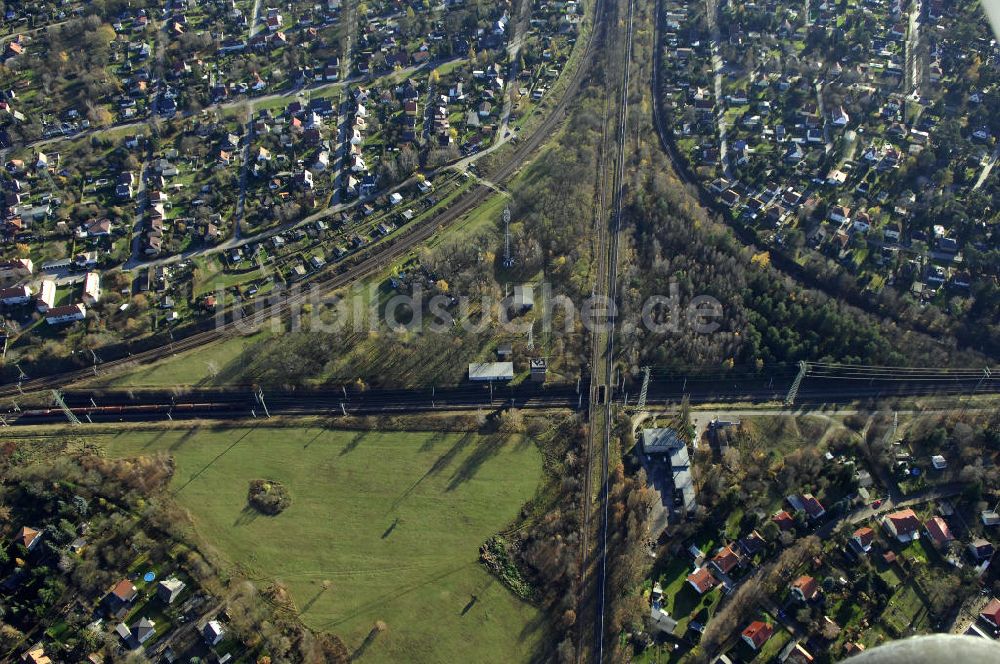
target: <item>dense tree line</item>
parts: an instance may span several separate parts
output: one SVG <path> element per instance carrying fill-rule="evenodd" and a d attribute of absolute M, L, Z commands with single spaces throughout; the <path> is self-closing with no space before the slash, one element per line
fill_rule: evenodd
<path fill-rule="evenodd" d="M 872 364 L 930 366 L 978 362 L 974 354 L 955 351 L 924 335 L 902 328 L 891 320 L 879 320 L 817 292 L 795 285 L 768 264 L 767 254 L 755 254 L 693 203 L 689 194 L 672 178 L 655 173 L 649 180 L 649 187 L 637 196 L 627 215 L 634 226 L 635 262 L 625 270 L 624 305 L 631 321 L 638 320 L 647 297 L 669 294 L 674 283 L 682 308 L 698 295 L 709 295 L 723 304 L 717 332 L 700 335 L 682 327 L 672 334 L 650 332 L 640 324 L 626 341 L 630 362 L 649 361 L 666 366 L 719 365 L 730 360 L 737 364 L 768 366 L 786 364 L 805 359 Z M 657 312 L 656 321 L 664 324 L 667 311 Z"/>

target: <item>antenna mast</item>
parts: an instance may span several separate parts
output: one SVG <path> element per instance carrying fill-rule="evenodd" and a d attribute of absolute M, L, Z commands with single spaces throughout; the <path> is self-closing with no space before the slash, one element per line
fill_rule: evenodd
<path fill-rule="evenodd" d="M 509 224 L 511 215 L 509 206 L 505 206 L 502 216 L 505 227 L 505 239 L 504 262 L 504 266 L 509 268 L 514 265 L 514 260 L 511 254 Z"/>

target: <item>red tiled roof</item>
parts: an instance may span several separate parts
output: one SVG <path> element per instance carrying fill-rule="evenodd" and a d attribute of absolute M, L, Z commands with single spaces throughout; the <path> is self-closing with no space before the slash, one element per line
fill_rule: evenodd
<path fill-rule="evenodd" d="M 723 574 L 727 574 L 740 563 L 740 559 L 731 546 L 726 546 L 715 555 L 711 560 Z"/>
<path fill-rule="evenodd" d="M 858 540 L 861 545 L 866 548 L 871 545 L 874 540 L 874 531 L 871 527 L 864 526 L 854 531 L 853 536 L 854 539 Z"/>
<path fill-rule="evenodd" d="M 984 618 L 984 619 L 996 626 L 1000 628 L 1000 599 L 993 598 L 979 615 Z"/>
<path fill-rule="evenodd" d="M 805 575 L 798 578 L 792 585 L 792 589 L 797 589 L 806 600 L 810 600 L 816 597 L 819 591 L 819 585 L 815 578 Z"/>
<path fill-rule="evenodd" d="M 136 588 L 129 580 L 123 579 L 116 584 L 111 591 L 111 594 L 124 602 L 129 602 L 136 595 Z"/>
<path fill-rule="evenodd" d="M 942 545 L 954 540 L 947 523 L 940 516 L 936 516 L 925 522 L 925 528 L 928 534 L 935 544 Z"/>
<path fill-rule="evenodd" d="M 706 567 L 702 567 L 691 574 L 687 577 L 687 580 L 701 595 L 713 588 L 717 582 Z"/>
<path fill-rule="evenodd" d="M 742 632 L 742 636 L 752 644 L 754 649 L 756 650 L 763 646 L 773 634 L 773 627 L 770 625 L 761 621 L 754 621 Z"/>
<path fill-rule="evenodd" d="M 30 527 L 24 526 L 26 527 L 22 527 L 15 539 L 18 543 L 22 544 L 27 549 L 35 539 L 40 535 L 40 531 Z"/>
<path fill-rule="evenodd" d="M 817 518 L 825 513 L 825 509 L 820 502 L 811 494 L 803 494 L 802 499 L 806 511 L 811 518 Z"/>
<path fill-rule="evenodd" d="M 892 525 L 897 535 L 907 535 L 919 530 L 920 523 L 915 513 L 912 509 L 908 508 L 888 515 L 886 518 Z"/>
<path fill-rule="evenodd" d="M 791 529 L 794 525 L 794 519 L 786 510 L 781 510 L 774 515 L 772 519 L 778 526 L 782 530 L 786 530 Z"/>

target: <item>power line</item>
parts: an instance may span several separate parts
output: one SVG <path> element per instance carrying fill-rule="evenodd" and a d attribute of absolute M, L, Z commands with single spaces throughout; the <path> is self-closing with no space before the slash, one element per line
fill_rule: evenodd
<path fill-rule="evenodd" d="M 66 404 L 60 392 L 54 389 L 51 393 L 56 404 L 62 410 L 70 424 L 75 425 L 80 425 L 81 421 Z"/>

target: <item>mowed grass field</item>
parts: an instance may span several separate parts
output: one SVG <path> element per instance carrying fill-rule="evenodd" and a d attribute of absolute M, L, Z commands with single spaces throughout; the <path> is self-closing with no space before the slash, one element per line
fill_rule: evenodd
<path fill-rule="evenodd" d="M 97 377 L 85 382 L 86 385 L 114 388 L 145 387 L 170 387 L 178 385 L 197 386 L 210 386 L 227 383 L 227 377 L 240 363 L 240 357 L 249 348 L 270 336 L 269 329 L 246 336 L 238 336 L 180 353 L 130 370 Z M 217 381 L 217 374 L 222 376 Z"/>
<path fill-rule="evenodd" d="M 260 428 L 204 428 L 189 430 L 134 431 L 97 437 L 111 456 L 132 456 L 161 452 L 173 455 L 177 468 L 170 488 L 192 517 L 197 536 L 230 563 L 242 566 L 259 579 L 275 579 L 286 585 L 308 627 L 338 634 L 361 661 L 451 662 L 460 661 L 530 661 L 545 647 L 545 623 L 540 611 L 516 598 L 477 562 L 480 543 L 510 523 L 541 482 L 542 454 L 531 441 L 518 437 L 486 436 L 470 433 L 336 431 L 322 428 Z M 292 505 L 276 517 L 262 516 L 247 507 L 248 481 L 259 478 L 281 481 L 290 490 Z M 389 629 L 363 645 L 376 620 L 384 621 Z"/>

